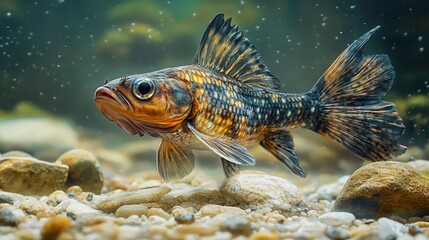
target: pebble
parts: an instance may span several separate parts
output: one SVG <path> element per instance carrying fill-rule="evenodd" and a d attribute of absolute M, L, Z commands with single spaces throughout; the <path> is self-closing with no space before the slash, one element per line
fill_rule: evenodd
<path fill-rule="evenodd" d="M 132 215 L 138 215 L 136 216 L 146 215 L 148 211 L 148 207 L 147 207 L 144 205 L 138 204 L 134 204 L 136 205 L 125 205 L 121 206 L 116 210 L 115 215 L 115 216 L 120 217 L 127 218 Z"/>
<path fill-rule="evenodd" d="M 240 235 L 249 236 L 252 232 L 252 228 L 249 219 L 244 216 L 232 216 L 228 217 L 228 218 L 220 228 L 221 231 L 227 231 L 231 233 L 236 236 L 236 235 Z"/>
<path fill-rule="evenodd" d="M 51 239 L 58 239 L 58 238 L 62 232 L 69 228 L 72 224 L 72 222 L 68 217 L 60 215 L 56 215 L 56 216 L 49 218 L 43 225 L 40 232 L 42 239 L 46 240 Z"/>
<path fill-rule="evenodd" d="M 50 217 L 55 215 L 55 213 L 51 208 L 50 206 L 45 203 L 41 202 L 36 199 L 32 197 L 27 197 L 25 198 L 27 199 L 20 203 L 19 208 L 21 209 L 28 214 L 30 214 L 36 216 L 37 218 Z"/>
<path fill-rule="evenodd" d="M 209 236 L 214 235 L 217 229 L 213 227 L 209 226 L 205 226 L 201 224 L 190 224 L 186 225 L 179 225 L 174 229 L 175 233 L 180 235 L 193 234 L 200 236 Z"/>
<path fill-rule="evenodd" d="M 0 209 L 0 226 L 17 226 L 19 223 L 20 222 L 17 216 L 7 207 L 4 207 Z"/>
<path fill-rule="evenodd" d="M 378 219 L 378 221 L 380 228 L 380 233 L 387 234 L 385 235 L 391 236 L 389 235 L 394 235 L 398 238 L 400 238 L 404 236 L 408 231 L 408 227 L 396 221 L 392 220 L 388 218 L 383 217 L 383 218 Z"/>
<path fill-rule="evenodd" d="M 67 152 L 62 155 L 58 158 L 56 162 L 60 164 L 66 164 L 69 168 L 69 172 L 67 180 L 65 187 L 68 188 L 72 186 L 77 185 L 81 187 L 83 191 L 88 192 L 92 192 L 98 194 L 100 193 L 103 186 L 104 180 L 98 161 L 91 153 L 85 150 L 79 149 L 75 149 Z"/>
<path fill-rule="evenodd" d="M 102 200 L 97 204 L 97 208 L 102 211 L 108 213 L 112 213 L 116 211 L 120 206 L 127 205 L 147 203 L 154 202 L 158 201 L 161 197 L 170 191 L 170 188 L 164 187 L 154 187 L 156 188 L 151 188 L 130 192 L 125 192 L 113 194 L 108 196 L 103 200 Z"/>
<path fill-rule="evenodd" d="M 422 217 L 429 212 L 429 186 L 427 178 L 423 176 L 406 163 L 395 162 L 391 161 L 377 162 L 371 163 L 362 167 L 355 172 L 353 174 L 348 181 L 337 198 L 333 207 L 333 211 L 343 211 L 352 213 L 359 218 L 377 218 L 394 215 L 406 219 L 410 217 Z"/>
<path fill-rule="evenodd" d="M 150 208 L 147 212 L 147 216 L 158 216 L 164 218 L 168 220 L 170 218 L 171 218 L 170 214 L 166 213 L 163 209 L 159 208 Z"/>
<path fill-rule="evenodd" d="M 290 215 L 300 212 L 301 209 L 306 207 L 302 195 L 297 186 L 284 179 L 275 176 L 254 174 L 240 174 L 227 179 L 222 185 L 220 190 L 224 197 L 227 205 L 236 206 L 246 209 L 249 208 L 253 210 L 268 208 L 273 210 L 277 210 L 283 214 Z"/>
<path fill-rule="evenodd" d="M 174 218 L 177 223 L 182 224 L 189 224 L 193 223 L 195 219 L 194 220 L 194 215 L 191 213 L 188 212 L 184 213 L 180 215 L 176 215 L 175 218 Z"/>
<path fill-rule="evenodd" d="M 343 229 L 334 227 L 332 226 L 327 226 L 325 235 L 331 239 L 336 240 L 340 240 L 347 239 L 349 236 L 347 231 Z"/>
<path fill-rule="evenodd" d="M 244 215 L 248 214 L 242 209 L 237 207 L 224 206 L 218 205 L 206 205 L 200 209 L 199 213 L 201 216 L 202 217 L 208 216 L 213 217 L 219 214 L 226 213 L 233 215 Z"/>
<path fill-rule="evenodd" d="M 47 195 L 58 189 L 62 189 L 67 178 L 68 172 L 68 167 L 63 165 L 45 162 L 29 157 L 4 157 L 0 159 L 0 188 L 5 191 L 18 193 L 26 195 Z"/>
<path fill-rule="evenodd" d="M 93 214 L 97 214 L 100 212 L 74 199 L 68 199 L 68 204 L 66 208 L 66 211 L 75 215 L 86 214 L 90 213 Z"/>
<path fill-rule="evenodd" d="M 345 212 L 329 212 L 331 213 L 326 213 L 322 215 L 318 218 L 320 222 L 324 223 L 331 226 L 341 226 L 343 225 L 348 227 L 352 225 L 353 224 L 355 220 L 355 216 L 353 214 Z"/>

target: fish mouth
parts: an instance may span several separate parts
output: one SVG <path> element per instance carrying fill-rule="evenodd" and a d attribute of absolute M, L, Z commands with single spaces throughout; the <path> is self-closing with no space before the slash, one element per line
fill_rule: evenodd
<path fill-rule="evenodd" d="M 103 102 L 107 104 L 108 105 L 116 105 L 116 107 L 120 107 L 123 111 L 133 112 L 135 110 L 134 109 L 132 105 L 128 99 L 119 91 L 115 89 L 111 89 L 104 86 L 97 88 L 95 92 L 94 102 L 96 103 L 97 107 L 101 108 L 102 105 L 103 107 Z"/>

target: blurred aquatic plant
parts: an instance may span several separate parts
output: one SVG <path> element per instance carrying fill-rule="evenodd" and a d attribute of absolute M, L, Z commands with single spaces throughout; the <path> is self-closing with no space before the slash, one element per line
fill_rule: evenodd
<path fill-rule="evenodd" d="M 9 111 L 0 112 L 0 120 L 2 120 L 11 118 L 15 118 L 36 117 L 57 118 L 59 118 L 47 111 L 40 108 L 33 104 L 29 102 L 21 102 L 17 104 L 13 110 Z"/>
<path fill-rule="evenodd" d="M 231 10 L 239 8 L 241 2 L 229 1 L 216 2 L 208 1 L 187 1 L 185 5 L 179 4 L 172 5 L 169 1 L 145 1 L 131 0 L 118 5 L 109 10 L 106 14 L 108 19 L 112 24 L 112 28 L 106 30 L 98 41 L 97 46 L 99 53 L 108 58 L 110 57 L 123 59 L 131 61 L 137 59 L 141 59 L 145 63 L 149 63 L 156 64 L 163 59 L 159 57 L 159 52 L 166 49 L 171 42 L 175 42 L 175 46 L 182 46 L 168 49 L 168 58 L 179 58 L 184 54 L 190 56 L 197 47 L 198 42 L 204 28 L 209 21 L 217 12 L 221 11 L 234 18 L 234 22 L 239 21 L 241 27 L 251 24 L 255 21 L 258 14 L 257 10 L 251 5 L 244 5 L 239 12 Z M 196 44 L 188 44 L 193 41 Z M 201 29 L 201 31 L 196 31 L 196 29 Z"/>

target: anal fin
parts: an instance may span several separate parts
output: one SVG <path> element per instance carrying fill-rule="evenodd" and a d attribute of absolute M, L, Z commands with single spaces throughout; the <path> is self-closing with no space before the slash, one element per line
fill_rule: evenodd
<path fill-rule="evenodd" d="M 239 174 L 240 170 L 240 165 L 233 163 L 222 158 L 221 157 L 221 161 L 224 172 L 226 177 L 229 178 L 235 175 Z"/>
<path fill-rule="evenodd" d="M 163 179 L 167 181 L 183 178 L 191 173 L 194 167 L 194 162 L 195 158 L 193 154 L 191 149 L 183 147 L 179 145 L 163 139 L 158 149 L 157 160 L 157 167 L 158 171 Z"/>
<path fill-rule="evenodd" d="M 280 161 L 290 169 L 293 173 L 302 177 L 306 177 L 306 174 L 299 165 L 299 163 L 294 147 L 293 139 L 289 131 L 285 130 L 277 130 L 279 131 L 272 132 L 266 135 L 265 139 L 260 143 L 261 146 L 272 154 Z"/>
<path fill-rule="evenodd" d="M 196 137 L 205 145 L 219 156 L 224 159 L 230 162 L 241 165 L 254 165 L 256 161 L 249 153 L 246 147 L 240 145 L 226 140 L 214 137 L 209 136 L 199 132 L 191 123 L 188 123 L 187 126 Z"/>

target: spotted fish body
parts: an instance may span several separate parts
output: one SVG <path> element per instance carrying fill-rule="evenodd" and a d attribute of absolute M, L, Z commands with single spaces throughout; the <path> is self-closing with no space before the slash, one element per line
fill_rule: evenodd
<path fill-rule="evenodd" d="M 151 73 L 132 75 L 109 82 L 95 91 L 95 102 L 100 111 L 109 119 L 131 134 L 142 135 L 146 134 L 163 139 L 157 153 L 157 166 L 160 174 L 166 181 L 181 178 L 189 174 L 194 169 L 194 159 L 193 150 L 211 150 L 219 156 L 226 176 L 229 177 L 239 173 L 239 165 L 255 165 L 255 160 L 245 147 L 259 144 L 273 155 L 294 173 L 302 177 L 307 176 L 299 164 L 292 137 L 288 129 L 295 128 L 308 128 L 340 144 L 361 158 L 373 161 L 380 161 L 392 158 L 404 153 L 406 148 L 398 143 L 398 138 L 403 134 L 404 126 L 393 104 L 381 100 L 393 83 L 394 71 L 389 59 L 386 55 L 364 56 L 363 47 L 378 27 L 365 34 L 350 45 L 333 63 L 309 92 L 302 94 L 288 94 L 279 91 L 280 82 L 266 67 L 254 45 L 239 31 L 237 26 L 230 26 L 231 19 L 224 20 L 223 14 L 218 14 L 210 23 L 202 38 L 193 65 L 165 69 Z"/>
<path fill-rule="evenodd" d="M 194 119 L 194 125 L 200 132 L 240 144 L 244 146 L 250 146 L 258 143 L 262 141 L 267 133 L 274 130 L 309 126 L 313 125 L 311 116 L 315 113 L 317 106 L 317 102 L 301 94 L 287 94 L 268 89 L 264 89 L 240 82 L 232 78 L 206 68 L 198 66 L 191 66 L 180 71 L 178 75 L 182 78 L 193 83 L 195 87 L 195 97 L 200 106 L 200 112 Z"/>

